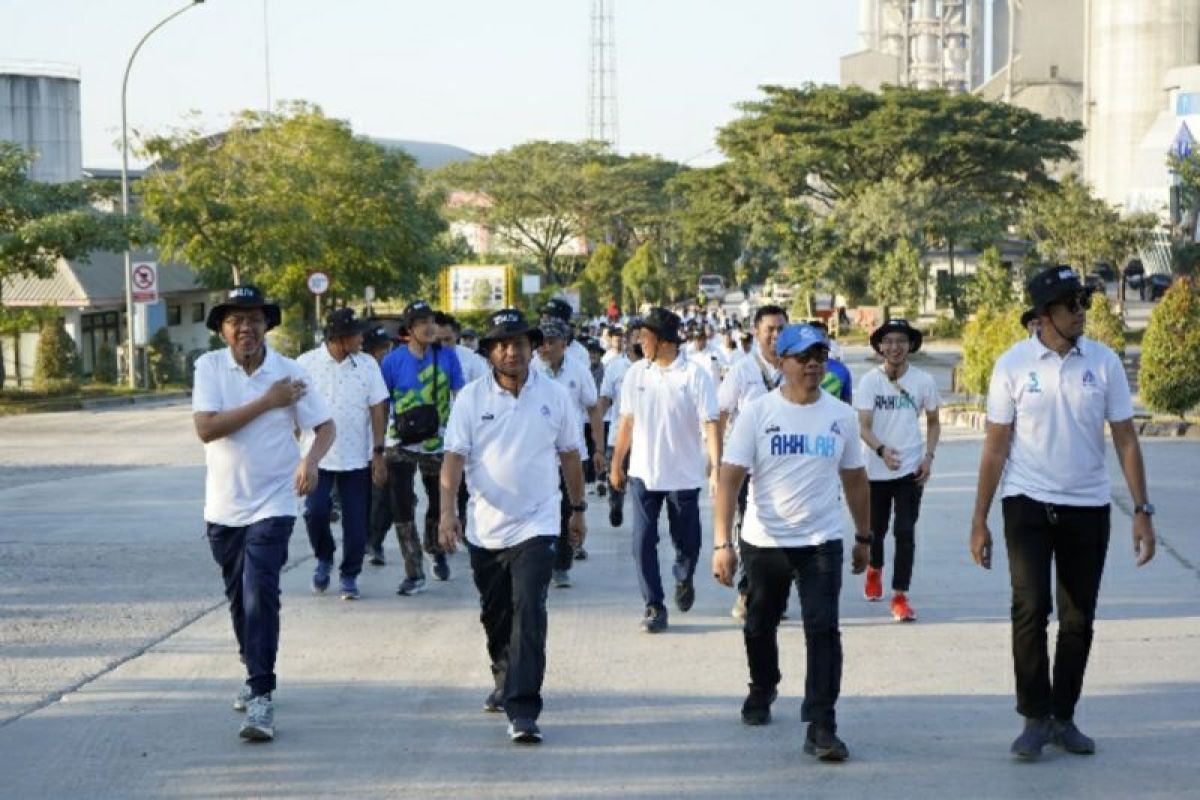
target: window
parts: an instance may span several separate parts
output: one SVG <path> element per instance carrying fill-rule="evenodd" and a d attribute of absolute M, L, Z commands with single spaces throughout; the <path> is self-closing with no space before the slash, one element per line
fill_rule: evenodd
<path fill-rule="evenodd" d="M 1059 74 L 1059 69 L 1058 65 L 1051 65 L 1049 70 L 1051 79 L 1057 79 Z"/>
<path fill-rule="evenodd" d="M 192 316 L 191 321 L 194 323 L 205 323 L 205 303 L 194 303 L 192 307 Z"/>
<path fill-rule="evenodd" d="M 179 326 L 181 323 L 181 305 L 167 305 L 167 322 L 168 326 Z"/>
<path fill-rule="evenodd" d="M 1200 113 L 1200 93 L 1192 92 L 1182 92 L 1177 95 L 1176 106 L 1176 112 L 1178 116 L 1186 116 Z"/>

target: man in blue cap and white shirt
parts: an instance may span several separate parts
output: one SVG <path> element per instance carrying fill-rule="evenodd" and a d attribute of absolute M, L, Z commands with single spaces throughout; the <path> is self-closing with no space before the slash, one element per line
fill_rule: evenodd
<path fill-rule="evenodd" d="M 267 301 L 255 286 L 239 286 L 230 291 L 225 301 L 211 309 L 206 326 L 222 337 L 229 347 L 204 354 L 196 361 L 192 399 L 194 426 L 205 447 L 207 470 L 204 513 L 212 556 L 221 567 L 234 631 L 249 679 L 233 701 L 235 710 L 247 712 L 239 736 L 250 741 L 270 741 L 274 735 L 272 694 L 276 687 L 275 664 L 279 641 L 280 573 L 286 561 L 297 510 L 297 497 L 313 492 L 318 482 L 318 465 L 335 440 L 335 425 L 319 394 L 308 390 L 308 376 L 295 361 L 282 357 L 266 345 L 266 332 L 281 323 L 280 307 Z M 307 452 L 302 459 L 293 433 L 297 430 L 315 435 Z"/>
<path fill-rule="evenodd" d="M 780 333 L 776 346 L 785 383 L 751 402 L 738 415 L 725 445 L 714 514 L 713 576 L 725 586 L 733 586 L 739 556 L 732 539 L 732 523 L 740 488 L 749 473 L 750 497 L 740 536 L 740 550 L 748 580 L 744 637 L 751 681 L 741 714 L 745 725 L 767 725 L 780 680 L 777 631 L 794 580 L 798 587 L 806 642 L 807 664 L 802 720 L 808 723 L 804 751 L 824 761 L 844 761 L 848 756 L 846 745 L 836 736 L 835 704 L 840 692 L 842 661 L 838 604 L 843 562 L 841 489 L 845 494 L 856 530 L 851 569 L 856 575 L 866 568 L 869 552 L 869 488 L 859 441 L 858 420 L 853 410 L 821 389 L 830 342 L 822 333 L 809 325 L 789 325 Z"/>
<path fill-rule="evenodd" d="M 975 563 L 990 570 L 993 540 L 986 520 L 996 491 L 1000 488 L 1012 594 L 1012 642 L 1018 713 L 1025 718 L 1024 729 L 1009 749 L 1019 760 L 1037 759 L 1048 742 L 1074 754 L 1093 754 L 1096 744 L 1073 722 L 1092 642 L 1098 593 L 1109 540 L 1111 485 L 1104 454 L 1104 427 L 1107 422 L 1134 506 L 1131 541 L 1139 568 L 1155 556 L 1154 509 L 1148 498 L 1143 459 L 1133 422 L 1133 405 L 1122 361 L 1110 348 L 1083 335 L 1091 295 L 1070 266 L 1060 266 L 1041 271 L 1027 285 L 1038 319 L 1037 331 L 1002 354 L 992 373 L 987 404 L 987 425 L 969 546 Z M 1046 632 L 1049 614 L 1056 601 L 1059 621 L 1054 665 L 1051 673 Z M 1056 581 L 1052 592 L 1052 564 Z"/>

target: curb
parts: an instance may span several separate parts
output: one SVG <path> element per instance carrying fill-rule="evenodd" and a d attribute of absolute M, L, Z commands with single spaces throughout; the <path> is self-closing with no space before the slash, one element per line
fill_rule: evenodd
<path fill-rule="evenodd" d="M 1155 421 L 1148 418 L 1135 416 L 1134 423 L 1137 433 L 1142 437 L 1171 438 L 1181 438 L 1200 441 L 1200 424 L 1176 421 Z M 980 410 L 942 407 L 939 413 L 942 424 L 980 431 L 986 430 L 986 413 Z"/>
<path fill-rule="evenodd" d="M 188 391 L 177 391 L 152 394 L 145 394 L 85 400 L 79 402 L 78 408 L 84 410 L 92 410 L 129 405 L 138 405 L 155 402 L 170 401 L 188 399 L 192 394 Z"/>

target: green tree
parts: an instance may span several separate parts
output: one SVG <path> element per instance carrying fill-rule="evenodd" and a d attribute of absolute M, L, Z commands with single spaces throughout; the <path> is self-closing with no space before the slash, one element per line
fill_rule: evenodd
<path fill-rule="evenodd" d="M 1085 335 L 1106 345 L 1119 355 L 1124 356 L 1125 352 L 1125 326 L 1120 316 L 1115 313 L 1107 297 L 1101 294 L 1094 294 L 1086 322 Z"/>
<path fill-rule="evenodd" d="M 115 347 L 110 342 L 106 341 L 100 345 L 98 350 L 92 376 L 93 382 L 103 385 L 112 385 L 118 382 L 118 365 Z"/>
<path fill-rule="evenodd" d="M 271 332 L 272 347 L 282 354 L 289 357 L 294 358 L 315 346 L 314 328 L 308 322 L 305 308 L 300 304 L 283 309 L 282 324 Z"/>
<path fill-rule="evenodd" d="M 192 129 L 147 140 L 144 151 L 158 164 L 141 182 L 145 214 L 159 229 L 163 257 L 181 259 L 195 268 L 204 286 L 216 289 L 235 283 L 254 283 L 288 305 L 312 302 L 305 285 L 308 272 L 320 268 L 331 277 L 330 299 L 359 296 L 371 284 L 381 297 L 413 294 L 423 278 L 438 269 L 436 237 L 446 227 L 439 214 L 441 197 L 422 192 L 419 172 L 412 158 L 355 136 L 346 123 L 326 117 L 317 107 L 296 103 L 277 113 L 246 111 L 236 117 L 230 129 L 216 138 Z"/>
<path fill-rule="evenodd" d="M 62 318 L 46 319 L 41 328 L 35 357 L 34 386 L 38 391 L 57 392 L 71 391 L 78 388 L 80 380 L 80 367 L 77 349 L 73 340 L 67 332 Z"/>
<path fill-rule="evenodd" d="M 1012 271 L 1003 264 L 999 251 L 994 247 L 989 247 L 981 254 L 975 273 L 967 284 L 964 301 L 968 311 L 974 311 L 984 308 L 1003 310 L 1010 308 L 1018 300 Z"/>
<path fill-rule="evenodd" d="M 870 272 L 870 289 L 877 302 L 884 307 L 885 316 L 890 316 L 895 308 L 903 308 L 910 315 L 919 314 L 923 280 L 919 251 L 908 239 L 902 238 L 896 244 L 893 250 L 884 256 L 880 264 Z"/>
<path fill-rule="evenodd" d="M 1014 306 L 1007 309 L 996 309 L 985 307 L 978 311 L 966 325 L 963 332 L 963 357 L 959 374 L 959 384 L 962 391 L 978 397 L 986 396 L 993 368 L 999 357 L 1014 344 L 1027 336 L 1025 329 L 1020 325 L 1021 308 Z"/>
<path fill-rule="evenodd" d="M 0 141 L 0 287 L 5 280 L 24 276 L 51 277 L 60 258 L 86 261 L 92 251 L 121 251 L 128 245 L 133 226 L 127 225 L 122 217 L 97 210 L 97 206 L 113 197 L 112 186 L 104 182 L 85 181 L 51 184 L 34 181 L 28 177 L 34 156 L 11 142 Z M 0 327 L 8 334 L 13 327 L 22 329 L 31 322 L 19 311 L 6 311 L 0 301 Z M 5 385 L 4 360 L 0 354 L 0 389 Z"/>
<path fill-rule="evenodd" d="M 618 253 L 617 247 L 604 243 L 596 247 L 581 275 L 581 281 L 586 281 L 595 293 L 597 304 L 607 304 L 611 298 L 621 299 L 622 269 L 617 265 Z"/>
<path fill-rule="evenodd" d="M 1143 341 L 1139 377 L 1139 397 L 1153 411 L 1183 416 L 1200 403 L 1200 298 L 1188 280 L 1178 280 L 1165 294 L 1152 313 Z"/>
<path fill-rule="evenodd" d="M 687 272 L 686 278 L 694 285 L 700 274 L 720 274 L 732 284 L 739 284 L 749 276 L 735 274 L 735 266 L 742 254 L 745 226 L 738 212 L 735 191 L 729 180 L 728 168 L 723 165 L 712 168 L 684 170 L 675 175 L 666 187 L 669 204 L 667 236 L 679 269 Z"/>
<path fill-rule="evenodd" d="M 654 244 L 647 242 L 638 247 L 634 254 L 622 268 L 622 280 L 625 292 L 625 300 L 624 305 L 631 313 L 646 303 L 663 303 L 663 263 Z"/>

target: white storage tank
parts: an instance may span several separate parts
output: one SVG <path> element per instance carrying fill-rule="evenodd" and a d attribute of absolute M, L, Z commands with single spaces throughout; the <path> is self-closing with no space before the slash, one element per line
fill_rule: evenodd
<path fill-rule="evenodd" d="M 77 66 L 39 62 L 0 61 L 0 139 L 14 142 L 37 154 L 29 175 L 34 179 L 46 182 L 64 182 L 78 180 L 82 172 L 82 155 L 80 101 L 80 74 Z"/>

